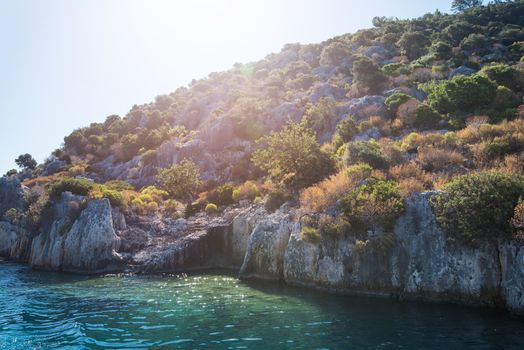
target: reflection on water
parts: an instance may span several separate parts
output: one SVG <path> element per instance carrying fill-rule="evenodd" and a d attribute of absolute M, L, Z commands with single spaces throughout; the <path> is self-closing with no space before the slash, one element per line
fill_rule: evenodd
<path fill-rule="evenodd" d="M 386 348 L 427 349 L 469 348 L 474 349 L 524 349 L 524 320 L 513 318 L 502 312 L 457 306 L 406 302 L 360 297 L 337 296 L 271 284 L 246 284 L 224 273 L 210 273 L 185 276 L 83 276 L 48 273 L 33 271 L 22 265 L 0 262 L 0 349 L 62 348 L 67 349 L 120 348 L 245 349 L 378 349 Z"/>

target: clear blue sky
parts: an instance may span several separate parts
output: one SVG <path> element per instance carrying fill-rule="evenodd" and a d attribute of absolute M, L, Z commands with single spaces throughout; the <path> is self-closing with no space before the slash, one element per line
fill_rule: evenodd
<path fill-rule="evenodd" d="M 63 137 L 74 129 L 114 114 L 124 115 L 132 105 L 150 102 L 155 96 L 173 91 L 179 86 L 186 85 L 193 79 L 207 76 L 210 72 L 228 69 L 236 62 L 247 62 L 260 59 L 272 52 L 278 52 L 285 43 L 307 43 L 320 42 L 333 36 L 369 27 L 374 16 L 390 16 L 402 18 L 416 17 L 436 9 L 449 13 L 451 0 L 299 0 L 140 0 L 0 0 L 0 174 L 15 167 L 14 158 L 21 153 L 31 153 L 40 162 L 62 143 Z"/>

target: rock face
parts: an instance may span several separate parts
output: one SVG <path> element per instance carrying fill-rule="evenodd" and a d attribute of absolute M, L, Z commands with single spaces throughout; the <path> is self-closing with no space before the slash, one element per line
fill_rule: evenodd
<path fill-rule="evenodd" d="M 18 232 L 18 228 L 7 222 L 0 222 L 0 256 L 5 257 L 9 255 L 12 247 L 15 243 L 17 238 Z"/>
<path fill-rule="evenodd" d="M 29 263 L 33 267 L 41 269 L 74 272 L 91 273 L 112 271 L 118 269 L 117 265 L 119 258 L 115 251 L 119 248 L 120 241 L 114 230 L 110 204 L 107 199 L 91 201 L 69 230 L 64 230 L 67 218 L 62 218 L 53 222 L 51 231 L 42 233 L 34 238 L 32 242 Z"/>
<path fill-rule="evenodd" d="M 21 185 L 20 181 L 15 175 L 10 177 L 0 177 L 0 220 L 2 219 L 5 212 L 10 208 L 21 209 L 23 205 L 23 189 Z"/>
<path fill-rule="evenodd" d="M 269 220 L 265 220 L 257 225 L 249 237 L 247 244 L 247 249 L 243 263 L 240 270 L 240 275 L 244 277 L 255 277 L 263 279 L 278 279 L 283 280 L 284 274 L 284 256 L 293 225 L 292 217 L 288 214 L 277 213 L 270 216 Z"/>
<path fill-rule="evenodd" d="M 94 273 L 121 271 L 151 273 L 213 268 L 230 268 L 238 270 L 240 277 L 277 280 L 290 284 L 343 293 L 371 294 L 413 299 L 436 300 L 469 304 L 502 306 L 516 313 L 524 314 L 524 251 L 514 242 L 502 241 L 471 247 L 449 243 L 435 221 L 428 199 L 432 193 L 420 193 L 407 200 L 405 213 L 397 220 L 394 232 L 374 236 L 359 241 L 351 234 L 314 243 L 302 239 L 300 222 L 295 211 L 285 206 L 269 215 L 261 205 L 227 210 L 222 217 L 210 217 L 200 214 L 190 219 L 167 220 L 151 217 L 141 222 L 129 222 L 117 209 L 111 209 L 108 199 L 91 201 L 72 224 L 67 221 L 71 216 L 70 203 L 80 199 L 65 193 L 55 208 L 56 219 L 48 230 L 34 237 L 9 223 L 0 222 L 0 255 L 16 260 L 29 262 L 35 268 L 60 271 Z"/>
<path fill-rule="evenodd" d="M 300 225 L 286 217 L 272 215 L 260 221 L 250 236 L 245 259 L 240 272 L 240 277 L 254 277 L 270 279 L 282 279 L 288 284 L 312 287 L 336 292 L 381 295 L 416 299 L 445 301 L 481 305 L 502 305 L 516 313 L 524 313 L 524 253 L 513 243 L 485 244 L 475 247 L 450 244 L 436 223 L 428 201 L 430 193 L 422 193 L 411 198 L 406 204 L 406 213 L 397 221 L 394 233 L 373 238 L 366 242 L 359 242 L 350 236 L 313 243 L 302 240 L 300 233 Z"/>

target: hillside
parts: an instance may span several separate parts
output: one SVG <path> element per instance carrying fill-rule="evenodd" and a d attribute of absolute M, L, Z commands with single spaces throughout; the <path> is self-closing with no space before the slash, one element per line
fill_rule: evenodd
<path fill-rule="evenodd" d="M 18 159 L 21 171 L 12 170 L 0 181 L 0 218 L 34 233 L 47 230 L 53 219 L 50 209 L 66 190 L 85 199 L 79 210 L 92 200 L 106 198 L 132 220 L 189 218 L 202 211 L 214 218 L 230 208 L 263 202 L 270 213 L 286 202 L 310 216 L 303 222 L 302 236 L 312 242 L 357 231 L 364 246 L 367 234 L 389 233 L 394 220 L 404 211 L 404 200 L 414 193 L 444 189 L 433 202 L 436 217 L 451 239 L 471 244 L 496 237 L 521 240 L 524 226 L 524 177 L 524 1 L 513 1 L 474 7 L 453 15 L 436 12 L 411 20 L 374 18 L 373 27 L 311 45 L 287 44 L 281 51 L 256 62 L 235 65 L 230 71 L 214 73 L 144 105 L 134 105 L 126 116 L 109 115 L 105 121 L 80 128 L 64 138 L 63 147 L 54 151 L 45 163 L 37 166 L 29 155 Z M 66 233 L 79 214 L 73 213 L 61 230 Z"/>

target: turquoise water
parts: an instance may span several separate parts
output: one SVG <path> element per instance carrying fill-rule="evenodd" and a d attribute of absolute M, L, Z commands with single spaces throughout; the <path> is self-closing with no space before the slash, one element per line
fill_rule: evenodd
<path fill-rule="evenodd" d="M 224 273 L 211 273 L 183 276 L 103 276 L 95 277 L 36 272 L 22 265 L 0 262 L 0 349 L 104 349 L 108 348 L 255 349 L 449 349 L 524 349 L 524 320 L 510 317 L 503 312 L 449 305 L 406 302 L 360 297 L 336 296 L 271 284 L 246 284 Z"/>

